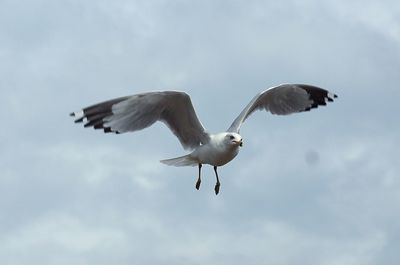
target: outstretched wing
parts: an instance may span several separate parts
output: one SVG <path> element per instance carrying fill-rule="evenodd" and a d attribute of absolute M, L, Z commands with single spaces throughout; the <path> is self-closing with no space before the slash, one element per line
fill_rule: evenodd
<path fill-rule="evenodd" d="M 270 88 L 256 95 L 229 127 L 228 132 L 234 132 L 239 133 L 242 124 L 254 111 L 263 109 L 277 115 L 286 115 L 298 112 L 308 111 L 321 105 L 327 105 L 326 101 L 331 102 L 338 96 L 324 89 L 310 85 L 298 84 L 284 84 Z"/>
<path fill-rule="evenodd" d="M 152 92 L 123 97 L 103 102 L 84 108 L 80 112 L 71 113 L 71 115 L 76 117 L 75 122 L 81 122 L 86 121 L 84 127 L 93 127 L 96 129 L 103 129 L 105 132 L 122 133 L 144 129 L 148 127 L 157 121 L 161 121 L 165 123 L 177 137 L 185 149 L 193 149 L 201 144 L 206 144 L 209 140 L 209 136 L 200 122 L 196 114 L 189 96 L 185 92 L 168 91 L 163 92 Z"/>

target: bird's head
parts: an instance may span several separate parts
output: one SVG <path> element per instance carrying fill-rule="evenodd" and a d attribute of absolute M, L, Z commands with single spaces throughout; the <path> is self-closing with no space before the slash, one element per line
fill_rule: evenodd
<path fill-rule="evenodd" d="M 230 133 L 226 133 L 225 138 L 226 139 L 224 139 L 227 144 L 231 146 L 238 146 L 242 147 L 243 146 L 243 142 L 242 138 L 239 134 L 235 133 L 228 132 Z"/>

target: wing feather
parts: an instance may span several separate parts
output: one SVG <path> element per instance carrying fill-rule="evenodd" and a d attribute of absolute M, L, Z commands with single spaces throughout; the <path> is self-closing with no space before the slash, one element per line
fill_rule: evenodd
<path fill-rule="evenodd" d="M 299 112 L 308 111 L 319 106 L 323 106 L 327 104 L 326 101 L 333 102 L 333 99 L 338 96 L 324 89 L 310 85 L 298 84 L 285 84 L 270 88 L 256 95 L 233 122 L 227 131 L 239 133 L 241 126 L 244 122 L 254 111 L 263 109 L 273 114 L 282 115 L 286 115 Z"/>
<path fill-rule="evenodd" d="M 185 149 L 193 149 L 201 144 L 206 144 L 209 140 L 209 136 L 200 122 L 196 114 L 189 96 L 185 92 L 169 91 L 162 92 L 152 92 L 139 94 L 115 99 L 96 104 L 85 108 L 81 112 L 71 113 L 71 115 L 76 117 L 76 122 L 82 122 L 86 120 L 84 127 L 93 127 L 96 129 L 102 129 L 106 132 L 122 133 L 140 130 L 148 127 L 157 121 L 164 122 L 177 137 Z"/>

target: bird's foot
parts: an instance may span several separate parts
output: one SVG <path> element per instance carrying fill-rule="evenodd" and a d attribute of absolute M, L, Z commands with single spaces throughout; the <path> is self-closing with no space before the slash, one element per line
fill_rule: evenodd
<path fill-rule="evenodd" d="M 214 191 L 215 189 L 215 194 L 218 195 L 220 187 L 220 183 L 218 181 L 215 186 L 215 187 Z"/>
<path fill-rule="evenodd" d="M 199 190 L 201 182 L 200 178 L 198 181 L 197 179 L 196 185 L 197 186 L 195 186 L 197 190 Z"/>

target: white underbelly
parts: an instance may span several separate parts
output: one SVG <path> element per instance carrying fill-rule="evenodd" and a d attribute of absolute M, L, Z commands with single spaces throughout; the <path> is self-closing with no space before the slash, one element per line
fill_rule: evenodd
<path fill-rule="evenodd" d="M 229 162 L 234 158 L 235 158 L 239 151 L 239 149 L 237 148 L 221 150 L 222 149 L 206 148 L 201 148 L 200 146 L 200 148 L 193 152 L 192 155 L 195 156 L 199 163 L 203 164 L 207 164 L 215 166 L 220 166 L 224 165 Z"/>

